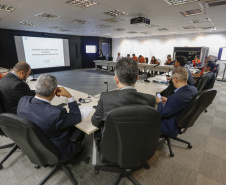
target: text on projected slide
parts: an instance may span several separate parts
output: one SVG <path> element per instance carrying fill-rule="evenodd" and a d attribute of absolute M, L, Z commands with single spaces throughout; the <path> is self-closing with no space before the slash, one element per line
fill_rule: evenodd
<path fill-rule="evenodd" d="M 61 39 L 46 38 L 32 37 L 23 37 L 23 42 L 25 55 L 26 61 L 30 65 L 32 69 L 39 68 L 54 67 L 61 66 L 65 66 L 64 57 L 63 40 Z"/>

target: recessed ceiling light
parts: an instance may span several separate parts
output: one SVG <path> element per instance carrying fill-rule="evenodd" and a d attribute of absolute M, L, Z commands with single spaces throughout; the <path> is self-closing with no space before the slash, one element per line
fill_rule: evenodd
<path fill-rule="evenodd" d="M 75 32 L 79 32 L 83 30 L 81 29 L 74 29 L 71 31 Z"/>
<path fill-rule="evenodd" d="M 111 26 L 100 24 L 102 25 L 96 25 L 97 27 L 102 28 L 107 28 Z"/>
<path fill-rule="evenodd" d="M 36 16 L 48 19 L 55 19 L 61 17 L 53 14 L 50 14 L 42 12 L 42 13 L 37 14 Z"/>
<path fill-rule="evenodd" d="M 204 19 L 199 19 L 191 20 L 192 23 L 200 23 L 211 22 L 211 19 L 209 18 L 202 18 Z"/>
<path fill-rule="evenodd" d="M 103 13 L 111 16 L 119 16 L 128 15 L 128 13 L 118 10 L 114 10 L 112 11 L 107 12 Z"/>
<path fill-rule="evenodd" d="M 180 28 L 184 29 L 196 29 L 198 27 L 196 26 L 185 26 Z"/>
<path fill-rule="evenodd" d="M 111 34 L 104 34 L 104 36 L 111 36 Z"/>
<path fill-rule="evenodd" d="M 197 29 L 204 31 L 215 31 L 216 29 L 216 27 L 200 27 Z"/>
<path fill-rule="evenodd" d="M 204 9 L 193 9 L 195 10 L 190 10 L 182 12 L 180 12 L 182 15 L 186 17 L 192 15 L 196 15 L 205 14 L 206 13 Z"/>
<path fill-rule="evenodd" d="M 79 24 L 86 24 L 90 22 L 82 20 L 76 19 L 72 21 L 72 23 Z"/>
<path fill-rule="evenodd" d="M 61 26 L 51 26 L 48 28 L 54 29 L 56 31 L 60 31 L 64 32 L 67 31 L 71 31 L 67 29 L 65 29 Z"/>
<path fill-rule="evenodd" d="M 15 8 L 11 6 L 7 5 L 0 4 L 0 10 L 7 11 L 8 11 L 12 12 Z"/>
<path fill-rule="evenodd" d="M 126 32 L 132 34 L 138 33 L 135 31 L 128 31 L 130 32 Z"/>
<path fill-rule="evenodd" d="M 124 31 L 126 29 L 121 28 L 117 28 L 113 30 L 120 31 Z"/>
<path fill-rule="evenodd" d="M 175 5 L 179 5 L 183 4 L 190 3 L 198 1 L 199 0 L 165 0 L 165 2 L 167 2 L 169 4 L 174 6 Z"/>
<path fill-rule="evenodd" d="M 21 21 L 23 22 L 20 22 L 21 25 L 30 26 L 36 26 L 38 24 L 29 22 Z"/>
<path fill-rule="evenodd" d="M 166 31 L 170 29 L 165 28 L 160 28 L 156 30 L 161 31 Z"/>
<path fill-rule="evenodd" d="M 146 34 L 150 34 L 152 33 L 146 32 L 141 32 L 139 33 Z"/>
<path fill-rule="evenodd" d="M 100 32 L 94 31 L 90 32 L 93 34 L 98 34 Z"/>
<path fill-rule="evenodd" d="M 96 5 L 100 3 L 98 3 L 92 0 L 70 0 L 66 2 L 66 3 L 79 7 L 84 8 L 88 8 Z"/>
<path fill-rule="evenodd" d="M 144 24 L 144 26 L 151 28 L 160 27 L 160 25 L 153 24 L 149 25 L 148 24 Z M 142 23 L 142 25 L 143 25 L 143 24 Z"/>

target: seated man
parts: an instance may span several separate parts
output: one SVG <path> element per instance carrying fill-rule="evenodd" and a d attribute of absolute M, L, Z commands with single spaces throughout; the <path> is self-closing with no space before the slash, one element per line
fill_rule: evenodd
<path fill-rule="evenodd" d="M 172 80 L 173 84 L 176 88 L 175 93 L 167 98 L 162 96 L 162 100 L 157 97 L 156 98 L 156 102 L 158 103 L 158 107 L 157 109 L 161 115 L 162 118 L 161 133 L 165 135 L 173 138 L 177 136 L 179 132 L 179 130 L 175 123 L 177 116 L 186 106 L 191 100 L 198 92 L 195 86 L 190 86 L 187 84 L 188 76 L 188 72 L 186 68 L 182 67 L 176 67 L 172 73 Z M 164 107 L 163 103 L 165 103 Z"/>
<path fill-rule="evenodd" d="M 175 89 L 175 88 L 171 79 L 171 78 L 166 79 L 171 81 L 169 81 L 169 86 L 164 90 L 161 92 L 161 95 L 167 97 L 173 94 Z M 184 67 L 187 61 L 185 57 L 183 56 L 177 56 L 175 61 L 174 66 L 175 68 L 180 67 Z M 188 72 L 188 76 L 187 83 L 189 85 L 194 85 L 195 83 L 192 75 L 189 69 L 187 68 L 186 68 Z"/>
<path fill-rule="evenodd" d="M 69 140 L 73 132 L 77 131 L 76 127 L 73 126 L 80 122 L 81 122 L 81 114 L 77 103 L 74 98 L 65 88 L 61 87 L 57 87 L 57 81 L 56 77 L 50 74 L 43 74 L 38 77 L 37 83 L 35 87 L 36 91 L 36 97 L 29 96 L 25 96 L 20 100 L 18 105 L 17 114 L 22 117 L 31 121 L 39 127 L 50 139 L 56 146 L 59 149 L 62 162 L 73 158 L 77 153 L 80 149 L 78 145 L 74 142 Z M 66 97 L 68 102 L 68 106 L 70 110 L 68 114 L 66 109 L 57 106 L 51 105 L 51 100 L 56 96 L 60 97 L 61 96 Z M 82 135 L 80 139 L 84 139 L 84 135 Z"/>
<path fill-rule="evenodd" d="M 12 71 L 13 72 L 8 73 L 0 82 L 0 100 L 2 104 L 4 111 L 4 112 L 16 114 L 18 103 L 21 97 L 26 96 L 33 96 L 35 95 L 35 91 L 30 90 L 30 89 L 26 82 L 25 81 L 29 76 L 31 69 L 29 65 L 27 63 L 23 62 L 18 62 L 14 67 Z"/>
<path fill-rule="evenodd" d="M 115 70 L 115 74 L 114 78 L 116 83 L 118 87 L 118 90 L 111 91 L 109 92 L 105 92 L 101 94 L 100 99 L 98 103 L 97 108 L 92 118 L 92 124 L 97 127 L 99 128 L 103 127 L 107 117 L 108 113 L 114 109 L 124 106 L 132 105 L 136 106 L 137 105 L 146 105 L 154 107 L 155 105 L 155 100 L 154 96 L 151 95 L 138 92 L 135 88 L 135 84 L 138 78 L 139 78 L 138 73 L 138 67 L 137 62 L 130 58 L 124 58 L 120 60 L 116 63 Z"/>
<path fill-rule="evenodd" d="M 207 80 L 206 84 L 202 90 L 205 90 L 213 88 L 214 83 L 215 79 L 215 73 L 213 72 L 215 67 L 217 66 L 213 63 L 215 62 L 209 61 L 207 61 L 205 67 L 204 66 L 204 71 L 203 75 L 205 76 Z"/>

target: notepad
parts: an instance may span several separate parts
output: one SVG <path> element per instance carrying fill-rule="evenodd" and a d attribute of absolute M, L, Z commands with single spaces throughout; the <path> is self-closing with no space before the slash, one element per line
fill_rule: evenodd
<path fill-rule="evenodd" d="M 79 107 L 82 117 L 82 119 L 85 119 L 89 114 L 92 110 L 94 108 L 90 107 L 85 107 L 81 106 Z"/>

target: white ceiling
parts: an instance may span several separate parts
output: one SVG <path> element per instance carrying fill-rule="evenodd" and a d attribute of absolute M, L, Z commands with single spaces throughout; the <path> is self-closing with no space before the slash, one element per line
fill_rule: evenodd
<path fill-rule="evenodd" d="M 105 34 L 110 34 L 112 38 L 133 37 L 155 35 L 184 34 L 191 33 L 204 32 L 198 28 L 185 30 L 180 27 L 186 26 L 209 27 L 216 27 L 216 32 L 226 32 L 226 5 L 208 8 L 205 8 L 207 14 L 185 17 L 180 14 L 181 11 L 186 11 L 201 8 L 198 2 L 175 6 L 171 6 L 163 0 L 94 0 L 100 4 L 85 9 L 67 4 L 65 0 L 0 0 L 0 4 L 9 5 L 16 8 L 11 12 L 0 11 L 0 28 L 7 29 L 21 30 L 72 35 L 95 36 L 105 36 Z M 151 20 L 151 24 L 161 25 L 159 28 L 167 28 L 167 31 L 158 31 L 157 28 L 149 28 L 142 25 L 130 25 L 130 19 L 141 15 Z M 105 21 L 106 19 L 110 19 L 114 17 L 105 14 L 103 13 L 112 10 L 120 10 L 128 13 L 129 15 L 117 17 L 119 19 L 124 20 L 124 22 L 118 22 L 114 23 Z M 60 16 L 60 18 L 51 20 L 34 16 L 42 12 L 53 14 Z M 203 18 L 210 18 L 213 22 L 192 24 L 191 19 L 200 19 Z M 71 23 L 76 19 L 81 19 L 90 22 L 90 23 L 82 25 Z M 38 24 L 35 26 L 26 26 L 19 23 L 25 21 Z M 61 31 L 48 27 L 55 27 L 57 26 L 69 31 Z M 99 28 L 95 26 L 101 24 L 108 25 L 108 28 Z M 121 28 L 126 29 L 123 31 L 116 31 L 115 28 Z M 74 32 L 73 29 L 83 29 L 79 32 Z M 139 32 L 134 34 L 126 33 L 132 31 Z M 151 34 L 147 35 L 140 32 L 147 32 Z M 94 31 L 99 33 L 91 33 Z"/>

